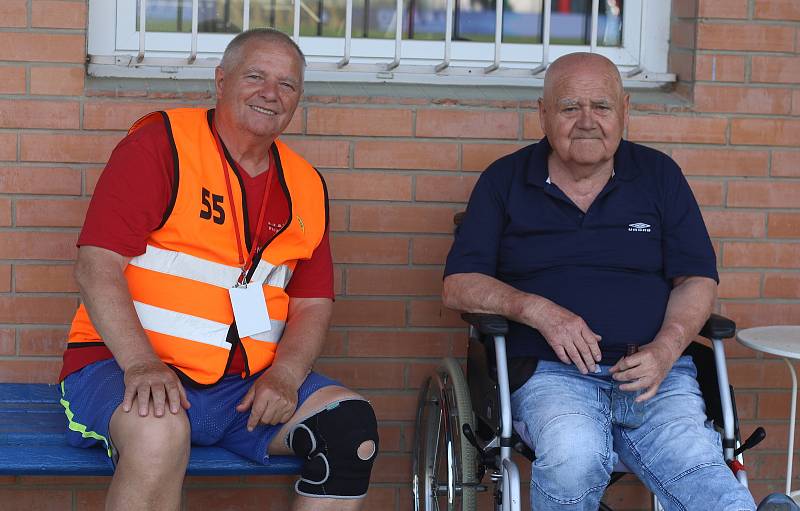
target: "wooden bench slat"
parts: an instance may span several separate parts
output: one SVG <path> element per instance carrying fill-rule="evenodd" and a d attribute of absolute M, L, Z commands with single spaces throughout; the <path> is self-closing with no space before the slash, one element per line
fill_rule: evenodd
<path fill-rule="evenodd" d="M 0 475 L 112 475 L 104 452 L 101 448 L 83 449 L 69 446 L 66 442 L 66 418 L 59 402 L 60 392 L 56 385 L 0 383 Z M 191 475 L 243 475 L 298 474 L 301 467 L 300 459 L 292 456 L 271 456 L 269 465 L 265 466 L 252 462 L 219 447 L 194 446 L 191 452 L 187 472 Z"/>

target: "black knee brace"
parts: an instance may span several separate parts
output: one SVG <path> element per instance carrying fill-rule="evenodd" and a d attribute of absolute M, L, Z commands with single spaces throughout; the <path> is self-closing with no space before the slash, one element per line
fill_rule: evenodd
<path fill-rule="evenodd" d="M 305 458 L 300 480 L 296 482 L 295 489 L 298 494 L 314 497 L 343 498 L 354 498 L 363 497 L 368 489 L 371 470 L 377 453 L 378 445 L 377 420 L 370 404 L 362 399 L 352 399 L 339 402 L 312 416 L 297 425 L 290 433 L 287 439 L 288 446 L 299 456 Z M 358 450 L 362 443 L 373 441 L 371 452 L 363 458 L 358 455 Z"/>

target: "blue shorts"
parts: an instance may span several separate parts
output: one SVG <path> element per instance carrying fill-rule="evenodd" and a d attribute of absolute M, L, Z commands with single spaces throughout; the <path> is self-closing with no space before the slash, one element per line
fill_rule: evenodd
<path fill-rule="evenodd" d="M 244 379 L 237 375 L 227 375 L 219 383 L 207 388 L 195 388 L 184 384 L 188 400 L 192 406 L 186 411 L 191 427 L 191 444 L 205 446 L 216 445 L 258 463 L 268 464 L 267 447 L 283 425 L 260 425 L 249 433 L 246 427 L 250 412 L 240 413 L 234 409 L 263 371 Z M 68 419 L 68 444 L 79 447 L 90 447 L 100 444 L 107 452 L 113 468 L 115 455 L 110 439 L 109 428 L 112 415 L 122 402 L 124 391 L 123 372 L 113 358 L 93 363 L 70 375 L 61 383 L 62 397 L 61 401 Z M 298 407 L 314 392 L 326 386 L 342 384 L 312 371 L 298 390 Z"/>

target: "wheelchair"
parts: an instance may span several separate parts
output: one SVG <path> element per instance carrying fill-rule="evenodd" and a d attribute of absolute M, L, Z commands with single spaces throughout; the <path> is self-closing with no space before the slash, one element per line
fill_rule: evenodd
<path fill-rule="evenodd" d="M 459 363 L 454 358 L 446 358 L 420 388 L 416 419 L 416 436 L 413 449 L 412 470 L 412 491 L 415 511 L 476 511 L 478 492 L 492 491 L 494 511 L 519 511 L 521 507 L 520 474 L 517 465 L 511 458 L 512 452 L 517 452 L 532 462 L 536 455 L 513 430 L 505 342 L 508 326 L 507 320 L 501 316 L 485 314 L 462 314 L 462 318 L 470 325 L 466 378 Z M 740 483 L 747 487 L 748 483 L 742 453 L 762 441 L 767 436 L 763 428 L 758 427 L 745 442 L 741 443 L 733 392 L 728 380 L 723 341 L 735 335 L 735 322 L 713 313 L 698 335 L 711 340 L 713 349 L 694 341 L 683 354 L 692 356 L 698 371 L 698 382 L 706 403 L 707 415 L 721 433 L 724 458 Z M 626 472 L 613 472 L 610 485 L 623 476 Z M 653 495 L 652 510 L 661 510 L 660 506 Z M 600 503 L 600 511 L 614 511 L 604 503 Z M 487 473 L 489 484 L 482 483 Z"/>

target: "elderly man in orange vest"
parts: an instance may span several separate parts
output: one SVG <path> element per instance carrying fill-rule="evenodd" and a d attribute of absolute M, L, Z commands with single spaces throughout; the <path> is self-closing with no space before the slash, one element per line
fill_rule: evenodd
<path fill-rule="evenodd" d="M 269 454 L 295 454 L 305 459 L 293 510 L 360 510 L 378 447 L 376 417 L 365 398 L 310 370 L 322 349 L 332 310 L 333 286 L 326 185 L 317 170 L 277 139 L 290 122 L 303 92 L 304 54 L 289 37 L 272 29 L 256 29 L 239 34 L 228 46 L 215 75 L 216 109 L 178 109 L 152 113 L 137 121 L 113 153 L 95 191 L 78 244 L 80 248 L 75 273 L 84 300 L 73 321 L 61 376 L 63 401 L 69 420 L 69 442 L 81 446 L 102 445 L 115 469 L 106 504 L 108 510 L 175 510 L 180 508 L 181 489 L 191 444 L 218 445 L 256 462 L 269 464 Z"/>

